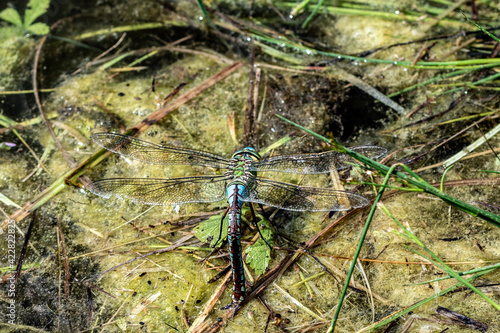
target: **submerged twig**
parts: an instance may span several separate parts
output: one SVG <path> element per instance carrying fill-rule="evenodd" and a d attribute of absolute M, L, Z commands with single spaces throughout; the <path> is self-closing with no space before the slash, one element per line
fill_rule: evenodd
<path fill-rule="evenodd" d="M 19 256 L 18 263 L 16 268 L 16 272 L 14 278 L 14 284 L 16 284 L 20 276 L 25 255 L 27 251 L 27 247 L 35 221 L 36 217 L 36 210 L 32 213 L 32 218 L 29 225 L 27 232 L 26 232 L 24 241 L 23 246 L 21 252 Z"/>
<path fill-rule="evenodd" d="M 484 135 L 465 148 L 457 154 L 443 162 L 443 167 L 447 168 L 455 163 L 486 142 L 498 133 L 500 132 L 500 124 L 494 127 L 494 128 Z"/>
<path fill-rule="evenodd" d="M 465 95 L 461 95 L 456 99 L 452 101 L 447 109 L 439 113 L 434 114 L 427 117 L 411 123 L 404 125 L 403 128 L 405 128 L 413 126 L 422 123 L 424 123 L 433 119 L 438 118 L 446 114 L 455 108 L 465 97 Z"/>
<path fill-rule="evenodd" d="M 339 79 L 348 81 L 363 91 L 379 101 L 397 112 L 401 114 L 405 113 L 405 109 L 401 106 L 392 100 L 375 88 L 353 75 L 345 71 L 339 67 L 335 67 L 333 70 L 334 74 L 338 75 Z"/>
<path fill-rule="evenodd" d="M 477 330 L 481 332 L 485 332 L 488 330 L 488 326 L 483 323 L 468 317 L 462 314 L 445 308 L 438 305 L 436 312 L 446 317 L 451 319 L 452 322 L 456 324 L 461 325 Z"/>
<path fill-rule="evenodd" d="M 105 51 L 100 54 L 91 61 L 94 62 L 102 58 L 120 45 L 126 36 L 127 35 L 126 32 L 122 34 L 122 35 L 114 45 L 109 48 Z M 86 65 L 78 69 L 72 73 L 72 75 L 76 75 L 88 66 L 89 66 L 89 63 L 86 64 Z"/>
<path fill-rule="evenodd" d="M 38 66 L 40 57 L 41 51 L 49 35 L 45 35 L 41 40 L 35 54 L 34 62 L 33 75 L 33 81 L 32 79 L 33 87 L 33 91 L 36 103 L 45 124 L 57 147 L 59 151 L 62 155 L 65 160 L 70 167 L 76 167 L 76 162 L 66 151 L 59 140 L 57 138 L 55 134 L 51 124 L 42 107 L 38 90 L 37 73 Z M 52 25 L 49 29 L 53 30 L 66 19 L 61 19 Z"/>
<path fill-rule="evenodd" d="M 64 235 L 60 221 L 59 217 L 56 214 L 57 226 L 57 234 L 58 244 L 60 249 L 59 258 L 63 263 L 64 267 L 64 291 L 66 302 L 66 313 L 68 322 L 69 330 L 72 331 L 71 319 L 70 310 L 70 277 L 69 266 Z"/>

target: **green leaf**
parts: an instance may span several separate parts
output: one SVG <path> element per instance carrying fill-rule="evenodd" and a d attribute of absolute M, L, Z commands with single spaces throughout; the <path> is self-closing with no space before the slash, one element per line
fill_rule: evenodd
<path fill-rule="evenodd" d="M 202 222 L 196 227 L 193 230 L 194 235 L 201 241 L 206 243 L 210 243 L 210 247 L 215 247 L 221 231 L 221 220 L 222 214 L 212 216 L 207 220 Z M 223 219 L 222 232 L 220 239 L 220 243 L 227 238 L 228 221 L 227 217 Z"/>
<path fill-rule="evenodd" d="M 15 9 L 11 8 L 8 8 L 0 12 L 0 19 L 2 19 L 15 25 L 19 27 L 23 27 L 22 20 L 19 14 Z"/>
<path fill-rule="evenodd" d="M 271 247 L 274 243 L 274 241 L 271 224 L 264 216 L 260 214 L 256 214 L 256 217 L 259 218 L 259 222 L 257 224 L 260 230 L 260 234 L 263 236 L 264 240 L 268 242 Z"/>
<path fill-rule="evenodd" d="M 46 13 L 46 11 L 49 7 L 50 3 L 50 0 L 30 0 L 27 6 L 27 8 L 24 15 L 24 28 L 27 30 L 31 30 L 29 29 L 32 23 L 40 16 Z"/>
<path fill-rule="evenodd" d="M 265 271 L 269 264 L 271 256 L 270 255 L 270 249 L 265 242 L 260 238 L 255 244 L 250 246 L 246 248 L 245 253 L 247 253 L 246 261 L 249 266 L 254 269 L 257 275 L 262 275 Z"/>
<path fill-rule="evenodd" d="M 272 231 L 270 223 L 267 219 L 258 213 L 257 216 L 261 219 L 257 224 L 260 230 L 260 233 L 265 240 L 266 240 L 268 244 L 262 239 L 259 239 L 256 243 L 246 248 L 245 253 L 247 253 L 246 262 L 254 270 L 257 275 L 262 275 L 268 267 L 271 257 L 270 255 L 271 251 L 270 246 L 274 245 L 274 239 L 272 235 Z"/>
<path fill-rule="evenodd" d="M 36 35 L 45 35 L 49 33 L 50 31 L 50 30 L 49 26 L 44 23 L 36 23 L 28 27 L 27 31 L 28 31 Z"/>

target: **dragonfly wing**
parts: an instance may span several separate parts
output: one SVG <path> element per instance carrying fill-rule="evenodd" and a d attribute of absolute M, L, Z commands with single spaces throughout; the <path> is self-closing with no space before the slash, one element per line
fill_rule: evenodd
<path fill-rule="evenodd" d="M 220 201 L 225 198 L 225 182 L 226 176 L 197 176 L 165 179 L 151 178 L 115 178 L 99 180 L 89 184 L 86 188 L 92 193 L 105 198 L 109 198 L 113 195 L 119 198 L 129 199 L 133 202 L 151 205 L 170 205 L 199 202 L 215 202 Z"/>
<path fill-rule="evenodd" d="M 292 155 L 284 155 L 273 157 L 252 163 L 252 165 L 248 168 L 252 171 L 257 171 L 261 172 L 268 171 L 282 172 L 302 174 L 316 174 L 327 173 L 334 169 L 341 170 L 350 166 L 344 162 L 356 163 L 356 161 L 344 153 L 336 151 L 329 151 L 321 153 Z M 377 146 L 358 146 L 351 149 L 370 158 L 378 158 L 386 153 L 387 149 Z"/>
<path fill-rule="evenodd" d="M 368 146 L 358 146 L 349 148 L 349 149 L 367 157 L 371 159 L 377 160 L 379 159 L 387 153 L 387 149 L 383 148 L 383 147 L 367 145 Z M 345 157 L 354 163 L 359 163 L 358 161 L 349 156 Z"/>
<path fill-rule="evenodd" d="M 124 156 L 130 157 L 146 163 L 165 165 L 197 165 L 215 168 L 226 168 L 230 165 L 228 160 L 217 155 L 202 151 L 166 146 L 156 144 L 134 138 L 130 136 L 112 133 L 95 133 L 91 135 L 92 140 L 105 149 L 118 153 Z"/>
<path fill-rule="evenodd" d="M 243 193 L 242 200 L 248 202 L 253 202 L 293 211 L 342 211 L 365 206 L 369 203 L 369 200 L 362 196 L 348 192 L 330 189 L 320 188 L 306 187 L 260 178 L 256 178 L 248 187 L 246 191 Z"/>

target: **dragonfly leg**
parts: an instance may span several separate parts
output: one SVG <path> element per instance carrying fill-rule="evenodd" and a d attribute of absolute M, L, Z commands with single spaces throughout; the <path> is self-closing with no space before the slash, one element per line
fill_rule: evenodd
<path fill-rule="evenodd" d="M 225 310 L 234 309 L 236 314 L 237 311 L 241 305 L 241 302 L 234 302 L 234 301 L 221 308 L 221 310 Z"/>
<path fill-rule="evenodd" d="M 222 231 L 223 223 L 224 218 L 226 217 L 229 211 L 229 207 L 228 206 L 226 210 L 223 214 L 222 219 L 221 217 L 220 230 L 219 235 L 217 241 L 213 244 L 217 245 L 221 239 L 222 235 Z"/>
<path fill-rule="evenodd" d="M 269 248 L 270 250 L 272 249 L 270 245 L 263 236 L 258 225 L 255 221 L 256 215 L 254 210 L 253 205 L 252 203 L 249 203 L 250 209 L 252 216 L 251 222 L 252 220 L 252 222 L 256 227 L 261 238 L 266 244 Z"/>

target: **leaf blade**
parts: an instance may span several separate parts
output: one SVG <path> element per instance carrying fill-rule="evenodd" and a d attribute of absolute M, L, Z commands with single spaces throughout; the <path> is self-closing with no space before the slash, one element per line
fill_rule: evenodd
<path fill-rule="evenodd" d="M 36 35 L 42 35 L 40 36 L 47 35 L 50 31 L 50 30 L 49 26 L 44 23 L 38 22 L 40 23 L 36 23 L 29 26 L 27 30 L 28 31 Z"/>
<path fill-rule="evenodd" d="M 22 20 L 19 14 L 15 9 L 11 8 L 7 8 L 1 12 L 0 13 L 0 19 L 2 19 L 17 26 L 22 28 L 23 26 Z"/>
<path fill-rule="evenodd" d="M 212 216 L 208 219 L 202 222 L 192 230 L 193 234 L 201 241 L 206 243 L 210 243 L 210 247 L 214 247 L 220 242 L 217 242 L 220 234 L 220 241 L 224 241 L 227 237 L 228 221 L 227 216 L 222 222 L 222 227 L 221 224 L 221 214 Z"/>
<path fill-rule="evenodd" d="M 30 0 L 25 11 L 24 18 L 24 27 L 27 31 L 35 20 L 42 15 L 45 14 L 50 4 L 50 0 Z"/>
<path fill-rule="evenodd" d="M 254 269 L 256 275 L 260 275 L 264 274 L 269 265 L 271 258 L 271 250 L 270 246 L 274 245 L 274 240 L 271 226 L 270 222 L 263 216 L 259 214 L 256 214 L 260 221 L 256 223 L 259 229 L 260 229 L 260 233 L 264 239 L 260 238 L 255 244 L 249 246 L 245 249 L 245 253 L 247 253 L 246 262 L 250 267 Z"/>

